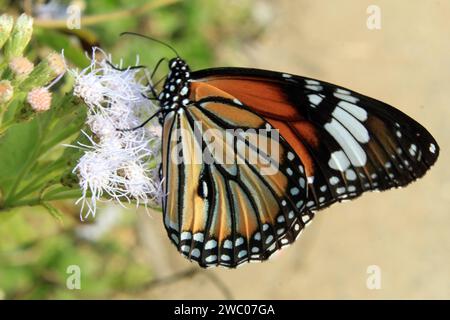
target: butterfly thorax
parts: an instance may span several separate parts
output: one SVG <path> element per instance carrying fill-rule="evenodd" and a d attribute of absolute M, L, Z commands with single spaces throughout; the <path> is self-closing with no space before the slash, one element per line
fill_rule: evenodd
<path fill-rule="evenodd" d="M 162 109 L 162 115 L 163 117 L 169 112 L 180 108 L 189 104 L 189 89 L 190 69 L 184 60 L 177 57 L 169 61 L 170 70 L 161 92 L 158 97 L 159 102 Z"/>

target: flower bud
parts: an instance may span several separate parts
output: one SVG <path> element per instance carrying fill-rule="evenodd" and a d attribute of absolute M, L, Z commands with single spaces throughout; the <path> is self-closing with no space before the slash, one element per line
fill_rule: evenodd
<path fill-rule="evenodd" d="M 14 91 L 14 90 L 9 80 L 1 80 L 0 83 L 0 104 L 6 103 L 7 102 L 13 97 Z"/>
<path fill-rule="evenodd" d="M 53 79 L 65 72 L 65 63 L 62 55 L 54 52 L 55 53 L 51 53 L 34 68 L 27 79 L 21 84 L 20 89 L 26 91 L 31 90 L 32 88 L 45 86 L 50 83 Z"/>
<path fill-rule="evenodd" d="M 42 112 L 46 111 L 50 109 L 52 97 L 51 93 L 48 89 L 41 87 L 40 88 L 36 88 L 30 91 L 27 96 L 27 101 L 35 112 Z"/>
<path fill-rule="evenodd" d="M 14 74 L 19 78 L 23 78 L 29 75 L 33 69 L 34 67 L 33 63 L 28 60 L 27 58 L 23 57 L 14 57 L 16 58 L 12 58 L 9 64 L 9 67 Z"/>
<path fill-rule="evenodd" d="M 25 14 L 21 14 L 17 20 L 13 28 L 11 35 L 9 39 L 6 43 L 5 51 L 5 55 L 8 60 L 14 57 L 22 56 L 24 51 L 30 40 L 32 35 L 33 29 L 33 19 Z"/>
<path fill-rule="evenodd" d="M 60 75 L 66 71 L 66 65 L 63 57 L 60 53 L 53 52 L 48 55 L 46 59 L 48 63 L 51 72 L 54 77 L 55 75 L 55 77 Z"/>
<path fill-rule="evenodd" d="M 8 15 L 4 14 L 0 16 L 0 49 L 1 49 L 9 37 L 13 26 L 13 18 Z"/>

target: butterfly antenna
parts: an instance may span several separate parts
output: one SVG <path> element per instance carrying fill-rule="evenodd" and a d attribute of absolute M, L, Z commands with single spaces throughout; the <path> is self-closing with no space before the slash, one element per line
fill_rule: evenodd
<path fill-rule="evenodd" d="M 174 52 L 177 57 L 180 57 L 178 53 L 173 47 L 166 43 L 162 41 L 145 35 L 133 32 L 123 32 L 119 35 L 121 36 L 126 35 L 132 35 L 141 37 L 158 43 L 163 45 L 170 49 L 173 53 Z"/>

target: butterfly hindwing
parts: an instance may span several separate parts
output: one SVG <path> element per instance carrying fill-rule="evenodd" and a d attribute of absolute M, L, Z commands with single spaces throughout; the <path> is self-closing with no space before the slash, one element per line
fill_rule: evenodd
<path fill-rule="evenodd" d="M 191 106 L 167 114 L 164 121 L 163 175 L 165 179 L 164 220 L 169 236 L 180 252 L 188 258 L 196 261 L 203 267 L 220 265 L 234 268 L 243 262 L 264 260 L 279 249 L 293 242 L 314 215 L 305 209 L 307 193 L 305 168 L 296 153 L 282 137 L 272 136 L 270 125 L 235 98 L 209 85 L 200 83 L 191 85 Z M 181 154 L 183 161 L 175 159 Z M 215 151 L 222 150 L 222 154 Z"/>

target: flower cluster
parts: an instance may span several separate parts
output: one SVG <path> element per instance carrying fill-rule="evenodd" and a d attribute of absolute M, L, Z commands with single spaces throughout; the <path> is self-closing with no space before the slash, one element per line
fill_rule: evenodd
<path fill-rule="evenodd" d="M 120 203 L 135 200 L 137 204 L 147 204 L 158 197 L 160 193 L 160 184 L 157 180 L 156 167 L 151 165 L 158 156 L 159 144 L 160 139 L 157 135 L 157 131 L 146 128 L 137 128 L 156 109 L 147 97 L 149 86 L 144 84 L 149 81 L 146 72 L 138 68 L 129 68 L 122 69 L 122 62 L 117 67 L 111 64 L 111 57 L 98 48 L 94 48 L 89 66 L 80 72 L 73 70 L 69 72 L 75 77 L 74 95 L 82 98 L 88 107 L 88 116 L 86 122 L 92 134 L 84 133 L 90 141 L 90 145 L 79 143 L 79 147 L 84 149 L 85 153 L 79 160 L 74 172 L 78 174 L 83 195 L 80 199 L 82 206 L 81 212 L 82 217 L 95 216 L 97 201 L 103 197 L 116 200 Z"/>
<path fill-rule="evenodd" d="M 0 55 L 3 58 L 0 64 L 0 75 L 3 77 L 0 80 L 0 137 L 12 125 L 32 119 L 37 113 L 44 112 L 50 109 L 52 102 L 52 93 L 48 90 L 65 75 L 66 65 L 63 55 L 55 52 L 51 52 L 46 56 L 42 57 L 41 61 L 36 65 L 25 55 L 25 50 L 31 39 L 33 31 L 33 19 L 25 14 L 20 15 L 15 22 L 13 18 L 5 13 L 0 16 Z M 16 105 L 20 105 L 12 117 L 7 116 L 9 107 Z M 26 94 L 26 99 L 22 101 L 23 94 Z"/>

